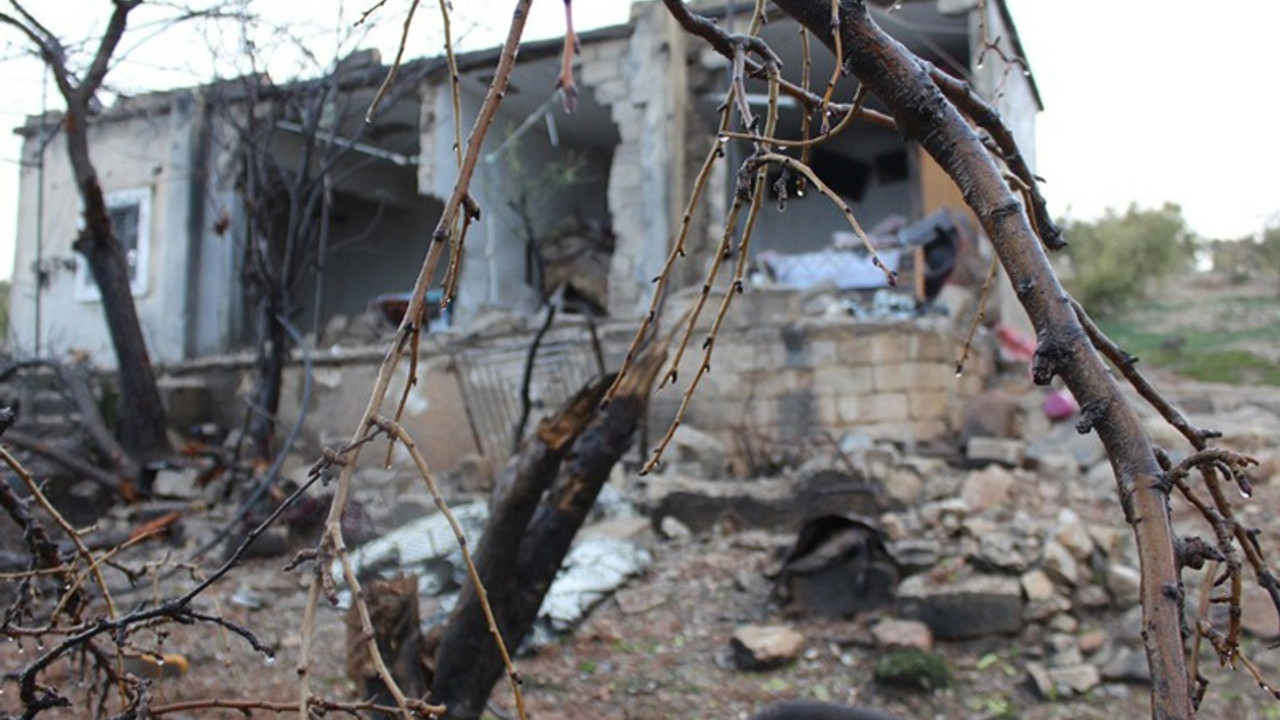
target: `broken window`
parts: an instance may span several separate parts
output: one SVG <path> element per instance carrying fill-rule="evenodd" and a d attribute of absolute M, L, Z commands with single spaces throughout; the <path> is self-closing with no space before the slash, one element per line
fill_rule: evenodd
<path fill-rule="evenodd" d="M 143 188 L 108 193 L 105 198 L 108 214 L 114 234 L 124 253 L 129 275 L 131 291 L 134 296 L 145 295 L 147 287 L 147 264 L 150 246 L 150 189 Z M 81 301 L 98 301 L 101 295 L 84 258 L 79 258 L 76 264 L 76 298 Z"/>

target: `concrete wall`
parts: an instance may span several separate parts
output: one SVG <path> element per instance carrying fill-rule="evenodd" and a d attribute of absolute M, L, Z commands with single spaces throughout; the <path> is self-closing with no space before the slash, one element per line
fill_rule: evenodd
<path fill-rule="evenodd" d="M 204 113 L 201 103 L 189 93 L 173 93 L 170 103 L 150 96 L 131 101 L 134 117 L 96 124 L 89 129 L 89 143 L 104 192 L 141 191 L 150 200 L 149 247 L 145 285 L 135 298 L 144 336 L 155 361 L 176 363 L 187 356 L 187 329 L 198 300 L 188 274 L 197 263 L 188 237 L 192 227 L 201 224 L 200 186 L 201 145 L 196 120 Z M 99 300 L 77 297 L 75 266 L 85 261 L 71 248 L 81 224 L 81 207 L 63 137 L 57 135 L 44 151 L 43 261 L 49 272 L 47 285 L 38 289 L 33 267 L 37 237 L 38 140 L 32 137 L 24 143 L 11 317 L 10 348 L 18 354 L 33 354 L 36 349 L 36 299 L 39 291 L 41 353 L 63 353 L 74 349 L 85 351 L 105 370 L 115 367 L 114 354 Z"/>
<path fill-rule="evenodd" d="M 1040 106 L 1031 78 L 1025 74 L 1026 67 L 1016 63 L 1007 63 L 999 53 L 989 50 L 984 54 L 982 66 L 976 66 L 978 55 L 981 51 L 980 8 L 975 8 L 971 14 L 971 39 L 975 66 L 971 68 L 974 78 L 975 89 L 997 109 L 1016 140 L 1020 150 L 1032 171 L 1036 170 L 1035 125 Z M 998 305 L 1001 322 L 1010 325 L 1029 337 L 1035 337 L 1032 325 L 1006 276 L 1000 286 Z M 999 46 L 1009 58 L 1018 57 L 1010 41 L 1011 34 L 995 3 L 986 3 L 986 11 L 990 38 L 1000 38 Z"/>
<path fill-rule="evenodd" d="M 591 74 L 584 73 L 584 83 L 592 86 L 598 101 L 609 106 L 621 139 L 613 155 L 608 188 L 608 206 L 617 240 L 609 274 L 609 312 L 616 317 L 635 317 L 648 305 L 653 279 L 661 270 L 689 190 L 685 180 L 688 106 L 687 57 L 689 39 L 659 3 L 633 6 L 634 33 L 627 45 L 610 45 L 590 49 L 596 56 L 584 59 L 584 65 L 596 68 Z"/>
<path fill-rule="evenodd" d="M 434 198 L 418 198 L 411 207 L 390 206 L 379 209 L 376 203 L 336 192 L 331 221 L 330 250 L 325 258 L 324 291 L 321 312 L 322 324 L 335 315 L 352 315 L 365 311 L 374 297 L 381 294 L 411 290 L 430 241 L 430 234 L 443 210 L 443 204 Z M 319 277 L 309 272 L 301 278 L 296 295 L 304 325 L 309 328 L 314 306 L 315 287 Z"/>

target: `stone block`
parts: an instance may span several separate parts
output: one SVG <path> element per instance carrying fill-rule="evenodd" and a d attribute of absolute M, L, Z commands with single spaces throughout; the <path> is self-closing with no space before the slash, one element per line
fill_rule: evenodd
<path fill-rule="evenodd" d="M 910 389 L 919 390 L 946 391 L 953 377 L 953 371 L 947 364 L 940 362 L 917 362 L 908 365 Z"/>
<path fill-rule="evenodd" d="M 983 571 L 1017 573 L 1021 573 L 1029 567 L 1030 562 L 1022 544 L 1017 536 L 997 530 L 993 527 L 978 529 L 986 524 L 982 519 L 976 518 L 966 522 L 966 527 L 974 528 L 971 532 L 979 539 L 979 546 L 976 552 L 969 556 L 969 562 Z"/>
<path fill-rule="evenodd" d="M 1017 578 L 988 575 L 973 575 L 939 586 L 932 585 L 924 575 L 916 575 L 905 580 L 899 587 L 900 614 L 905 618 L 920 620 L 930 627 L 936 637 L 948 639 L 961 639 L 1015 633 L 1021 630 L 1023 604 L 1022 589 Z"/>
<path fill-rule="evenodd" d="M 803 443 L 810 436 L 817 421 L 817 412 L 814 393 L 810 389 L 802 388 L 785 393 L 776 399 L 776 414 L 778 421 L 778 432 L 773 436 L 783 443 Z"/>
<path fill-rule="evenodd" d="M 1107 567 L 1105 581 L 1113 602 L 1117 608 L 1126 609 L 1137 605 L 1140 599 L 1140 589 L 1141 579 L 1139 570 L 1126 565 L 1112 564 Z"/>
<path fill-rule="evenodd" d="M 913 648 L 925 651 L 932 651 L 934 642 L 933 634 L 926 624 L 917 621 L 893 619 L 885 619 L 872 627 L 871 632 L 878 648 L 889 650 L 897 650 L 907 648 Z"/>
<path fill-rule="evenodd" d="M 887 328 L 869 338 L 869 359 L 872 364 L 887 364 L 904 362 L 907 352 L 907 344 L 905 336 L 897 329 Z"/>
<path fill-rule="evenodd" d="M 731 336 L 721 336 L 718 341 L 714 360 L 718 368 L 722 368 L 734 372 L 775 370 L 780 366 L 781 354 L 773 345 L 743 344 Z"/>
<path fill-rule="evenodd" d="M 739 326 L 757 326 L 764 324 L 785 323 L 799 314 L 800 294 L 793 289 L 779 288 L 751 288 L 742 295 L 734 298 L 730 322 Z M 771 327 L 771 343 L 778 343 L 777 331 Z"/>
<path fill-rule="evenodd" d="M 1063 509 L 1057 514 L 1055 530 L 1055 539 L 1061 544 L 1078 560 L 1082 562 L 1086 561 L 1093 552 L 1095 548 L 1093 541 L 1080 517 L 1073 511 L 1069 509 Z"/>
<path fill-rule="evenodd" d="M 840 363 L 840 348 L 838 343 L 832 339 L 816 339 L 812 341 L 810 348 L 810 359 L 814 367 L 833 365 Z"/>
<path fill-rule="evenodd" d="M 872 393 L 874 394 L 852 397 L 841 397 L 838 401 L 839 414 L 844 422 L 857 425 L 866 424 L 901 423 L 909 418 L 908 396 L 903 393 Z"/>
<path fill-rule="evenodd" d="M 1044 571 L 1039 569 L 1033 569 L 1023 574 L 1020 579 L 1020 583 L 1028 600 L 1032 602 L 1045 602 L 1056 595 L 1056 590 L 1052 581 Z"/>
<path fill-rule="evenodd" d="M 933 330 L 925 330 L 910 337 L 907 343 L 907 354 L 909 358 L 918 362 L 950 364 L 955 359 L 949 356 L 950 346 L 949 336 L 944 332 Z"/>
<path fill-rule="evenodd" d="M 981 513 L 1006 503 L 1015 484 L 1015 477 L 1001 466 L 992 466 L 971 472 L 961 486 L 961 498 L 974 513 Z"/>
<path fill-rule="evenodd" d="M 816 368 L 814 375 L 814 390 L 821 394 L 828 394 L 839 397 L 851 397 L 867 395 L 873 391 L 873 368 L 863 367 L 848 367 L 836 365 L 827 365 Z"/>
<path fill-rule="evenodd" d="M 873 384 L 877 392 L 895 392 L 907 390 L 911 387 L 913 378 L 910 365 L 899 363 L 879 364 L 873 367 Z"/>
<path fill-rule="evenodd" d="M 866 365 L 871 363 L 871 345 L 868 338 L 849 333 L 842 333 L 838 343 L 841 363 L 848 365 Z"/>
<path fill-rule="evenodd" d="M 934 391 L 918 391 L 913 389 L 908 394 L 909 413 L 911 420 L 946 420 L 949 413 L 949 405 L 946 393 Z"/>
<path fill-rule="evenodd" d="M 966 445 L 966 457 L 971 461 L 977 462 L 998 463 L 1011 467 L 1016 467 L 1021 464 L 1025 445 L 1022 440 L 984 437 L 974 437 L 969 439 Z"/>
<path fill-rule="evenodd" d="M 911 438 L 917 441 L 923 441 L 939 439 L 947 437 L 951 434 L 950 426 L 943 420 L 933 419 L 931 420 L 913 420 L 910 425 Z"/>
<path fill-rule="evenodd" d="M 784 626 L 744 626 L 735 631 L 731 640 L 731 646 L 735 663 L 740 668 L 746 670 L 763 670 L 778 667 L 796 659 L 804 644 L 804 637 L 796 631 Z"/>
<path fill-rule="evenodd" d="M 1080 581 L 1080 566 L 1072 554 L 1067 549 L 1054 539 L 1048 539 L 1044 545 L 1042 557 L 1042 566 L 1045 572 L 1057 582 L 1073 588 Z"/>

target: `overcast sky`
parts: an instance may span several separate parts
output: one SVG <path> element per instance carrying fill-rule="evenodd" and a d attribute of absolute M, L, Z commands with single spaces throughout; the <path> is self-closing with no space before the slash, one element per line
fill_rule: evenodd
<path fill-rule="evenodd" d="M 1115 0 L 1008 0 L 1046 107 L 1037 125 L 1038 172 L 1048 180 L 1044 190 L 1054 214 L 1085 220 L 1134 202 L 1149 207 L 1168 201 L 1180 203 L 1193 230 L 1205 237 L 1233 238 L 1255 233 L 1269 222 L 1280 223 L 1280 142 L 1275 131 L 1280 119 L 1280 94 L 1273 76 L 1276 28 L 1280 26 L 1280 3 L 1268 1 Z M 124 44 L 134 48 L 107 79 L 117 91 L 132 92 L 198 83 L 211 76 L 210 45 L 235 46 L 235 32 L 225 29 L 218 38 L 209 27 L 200 26 L 211 41 L 174 32 L 149 38 L 145 26 Z M 0 27 L 0 85 L 7 95 L 0 105 L 0 123 L 13 128 L 41 108 L 41 66 L 22 54 L 22 45 L 12 30 Z M 256 0 L 268 16 L 290 22 L 291 33 L 323 47 L 373 1 L 347 0 L 341 21 L 342 0 L 308 0 L 311 19 L 299 20 L 296 0 Z M 11 275 L 16 211 L 19 143 L 6 132 L 0 136 L 0 279 Z M 108 0 L 45 0 L 27 3 L 48 25 L 73 37 L 84 37 L 105 20 Z M 457 29 L 471 48 L 498 43 L 507 21 L 512 0 L 489 0 L 489 13 L 469 9 L 481 3 L 457 2 Z M 626 21 L 628 0 L 578 0 L 574 9 L 579 29 Z M 409 55 L 437 55 L 440 35 L 436 3 L 423 0 L 410 46 Z M 563 3 L 554 0 L 535 1 L 528 37 L 549 37 L 563 31 Z M 408 0 L 392 0 L 379 14 L 389 20 L 360 43 L 382 47 L 385 59 L 391 58 L 400 26 L 395 14 Z M 277 78 L 293 75 L 301 63 L 296 60 L 272 72 Z M 275 34 L 257 38 L 264 45 L 283 36 Z M 140 26 L 153 17 L 137 11 Z M 50 87 L 50 107 L 57 103 Z"/>

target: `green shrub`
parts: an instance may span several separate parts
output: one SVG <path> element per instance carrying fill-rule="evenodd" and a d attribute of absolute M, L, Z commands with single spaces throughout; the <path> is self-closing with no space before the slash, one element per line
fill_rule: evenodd
<path fill-rule="evenodd" d="M 951 669 L 946 659 L 939 654 L 914 648 L 910 648 L 893 652 L 880 658 L 875 665 L 873 674 L 878 681 L 894 685 L 925 690 L 946 687 L 951 683 L 952 677 Z"/>
<path fill-rule="evenodd" d="M 1114 314 L 1144 296 L 1170 276 L 1188 271 L 1193 258 L 1194 240 L 1177 205 L 1167 203 L 1158 210 L 1140 210 L 1132 204 L 1122 216 L 1111 209 L 1097 221 L 1067 223 L 1065 228 L 1070 243 L 1067 250 L 1072 272 L 1067 284 L 1074 296 L 1092 313 L 1103 315 Z"/>

